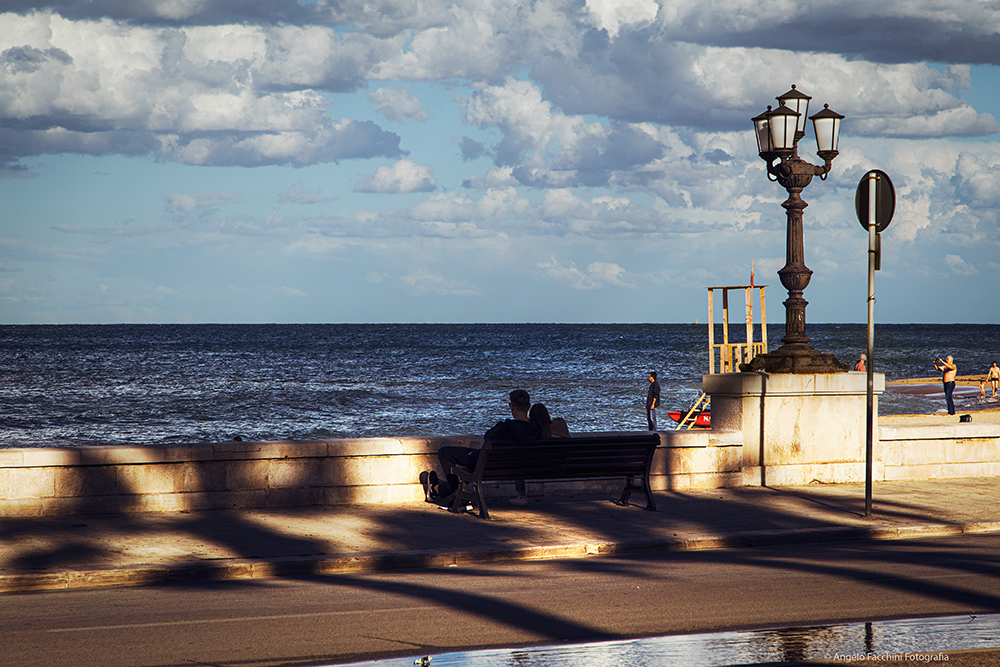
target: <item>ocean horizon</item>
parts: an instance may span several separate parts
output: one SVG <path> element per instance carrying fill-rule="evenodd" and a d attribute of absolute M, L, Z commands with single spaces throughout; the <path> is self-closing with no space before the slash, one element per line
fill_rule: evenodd
<path fill-rule="evenodd" d="M 645 430 L 644 402 L 648 371 L 657 370 L 662 390 L 659 428 L 672 428 L 665 410 L 688 408 L 701 393 L 701 376 L 709 371 L 707 324 L 469 324 L 156 324 L 0 325 L 0 448 L 154 444 L 260 440 L 480 434 L 507 415 L 507 392 L 521 387 L 568 422 L 572 431 Z M 936 377 L 932 362 L 936 356 L 954 355 L 961 375 L 982 374 L 1000 355 L 1000 324 L 876 324 L 874 369 L 892 380 Z M 811 345 L 852 365 L 867 348 L 867 324 L 808 324 Z M 943 396 L 933 384 L 919 391 L 888 390 L 880 399 L 880 414 L 935 412 L 943 408 Z M 975 409 L 990 406 L 975 389 L 958 395 L 960 409 Z M 781 345 L 784 324 L 767 326 L 770 350 Z M 741 323 L 730 326 L 732 341 L 743 341 L 745 329 Z"/>

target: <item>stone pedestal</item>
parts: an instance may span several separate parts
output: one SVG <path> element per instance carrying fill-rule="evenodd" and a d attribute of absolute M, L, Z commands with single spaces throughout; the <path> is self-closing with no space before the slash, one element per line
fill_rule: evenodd
<path fill-rule="evenodd" d="M 858 372 L 820 374 L 782 373 L 730 373 L 703 376 L 703 389 L 711 398 L 712 428 L 740 430 L 744 435 L 743 453 L 743 482 L 748 485 L 801 485 L 815 482 L 828 483 L 865 482 L 867 374 Z M 875 412 L 877 416 L 877 397 L 885 390 L 884 374 L 874 374 Z"/>

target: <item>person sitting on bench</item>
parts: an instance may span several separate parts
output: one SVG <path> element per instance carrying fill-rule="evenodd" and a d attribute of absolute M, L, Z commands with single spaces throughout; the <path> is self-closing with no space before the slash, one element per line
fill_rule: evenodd
<path fill-rule="evenodd" d="M 566 421 L 561 418 L 552 418 L 546 406 L 541 403 L 535 403 L 530 409 L 528 415 L 531 420 L 539 424 L 542 432 L 541 439 L 560 438 L 569 437 L 570 435 Z"/>
<path fill-rule="evenodd" d="M 526 447 L 540 438 L 542 433 L 541 427 L 535 422 L 529 419 L 528 414 L 531 407 L 530 397 L 527 391 L 519 389 L 509 393 L 509 406 L 513 419 L 506 419 L 499 422 L 486 432 L 483 443 L 498 442 L 515 442 Z M 425 496 L 428 501 L 444 504 L 459 486 L 458 476 L 451 474 L 452 464 L 458 464 L 471 471 L 475 469 L 480 450 L 466 447 L 444 446 L 439 449 L 438 457 L 445 476 L 442 482 L 435 471 L 423 472 L 420 477 L 425 489 Z"/>
<path fill-rule="evenodd" d="M 553 438 L 560 438 L 569 437 L 568 427 L 564 419 L 560 418 L 552 419 L 546 406 L 542 403 L 534 403 L 528 413 L 528 417 L 539 426 L 541 432 L 540 439 L 545 440 Z M 514 506 L 522 507 L 527 505 L 526 480 L 515 480 L 515 488 L 517 495 L 510 498 L 508 502 Z"/>

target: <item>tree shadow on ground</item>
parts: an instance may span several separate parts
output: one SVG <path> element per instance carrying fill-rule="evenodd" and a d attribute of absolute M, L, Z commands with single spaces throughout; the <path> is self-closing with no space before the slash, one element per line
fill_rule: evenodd
<path fill-rule="evenodd" d="M 655 541 L 666 536 L 756 531 L 866 524 L 859 516 L 865 499 L 845 493 L 832 494 L 806 489 L 748 488 L 657 494 L 658 513 L 613 504 L 611 496 L 580 498 L 545 498 L 526 509 L 496 509 L 494 521 L 483 521 L 473 516 L 457 516 L 423 504 L 370 508 L 343 506 L 309 510 L 330 518 L 364 516 L 373 543 L 415 550 L 452 550 L 537 545 L 558 539 Z M 478 576 L 472 567 L 433 570 L 433 584 L 420 584 L 399 578 L 324 573 L 315 556 L 329 553 L 328 542 L 320 536 L 302 534 L 272 521 L 266 525 L 249 517 L 249 512 L 219 510 L 168 516 L 132 514 L 114 518 L 117 531 L 147 531 L 151 540 L 169 540 L 174 534 L 194 537 L 243 559 L 277 559 L 271 574 L 277 578 L 395 594 L 534 633 L 550 641 L 577 641 L 620 637 L 601 627 L 547 610 L 543 601 L 499 599 L 488 591 L 455 588 L 456 577 Z M 890 551 L 855 549 L 850 563 L 801 559 L 802 544 L 782 548 L 681 551 L 617 558 L 583 558 L 560 561 L 565 570 L 607 577 L 638 576 L 646 558 L 668 558 L 680 567 L 689 562 L 716 562 L 728 566 L 805 573 L 819 577 L 921 595 L 928 599 L 957 603 L 982 612 L 1000 611 L 1000 594 L 992 590 L 968 591 L 950 583 L 947 577 L 927 581 L 897 574 L 893 567 L 930 561 L 946 573 L 974 573 L 1000 580 L 1000 565 L 993 555 L 959 556 L 947 544 L 909 541 Z M 5 540 L 38 540 L 38 545 L 24 551 L 7 566 L 53 570 L 62 567 L 85 567 L 109 556 L 79 534 L 80 517 L 63 521 L 30 519 L 3 520 L 0 529 Z M 896 521 L 938 521 L 936 511 L 927 504 L 893 499 L 879 502 L 880 515 Z M 193 579 L 219 576 L 208 568 L 202 575 L 192 574 Z M 273 515 L 297 513 L 295 509 L 271 510 Z M 506 577 L 521 576 L 509 569 Z"/>

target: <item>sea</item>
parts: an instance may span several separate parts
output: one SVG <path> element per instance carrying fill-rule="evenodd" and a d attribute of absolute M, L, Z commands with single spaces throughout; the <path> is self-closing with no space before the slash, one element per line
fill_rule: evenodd
<path fill-rule="evenodd" d="M 274 440 L 480 434 L 509 414 L 507 393 L 520 387 L 568 422 L 572 432 L 646 429 L 644 405 L 648 371 L 657 370 L 665 409 L 687 409 L 701 394 L 701 376 L 708 372 L 708 328 L 702 324 L 198 324 L 142 325 L 0 325 L 0 448 L 124 445 Z M 933 358 L 953 354 L 961 375 L 985 373 L 993 361 L 1000 360 L 1000 325 L 888 324 L 876 326 L 874 368 L 889 380 L 933 377 Z M 853 364 L 868 345 L 865 324 L 809 324 L 806 330 L 814 347 Z M 920 386 L 893 387 L 880 397 L 880 414 L 936 412 L 945 406 L 939 382 Z M 955 394 L 959 409 L 971 410 L 1000 404 L 980 397 L 978 387 L 962 388 Z M 784 326 L 768 326 L 770 349 L 778 347 Z M 661 408 L 659 428 L 673 427 Z"/>

